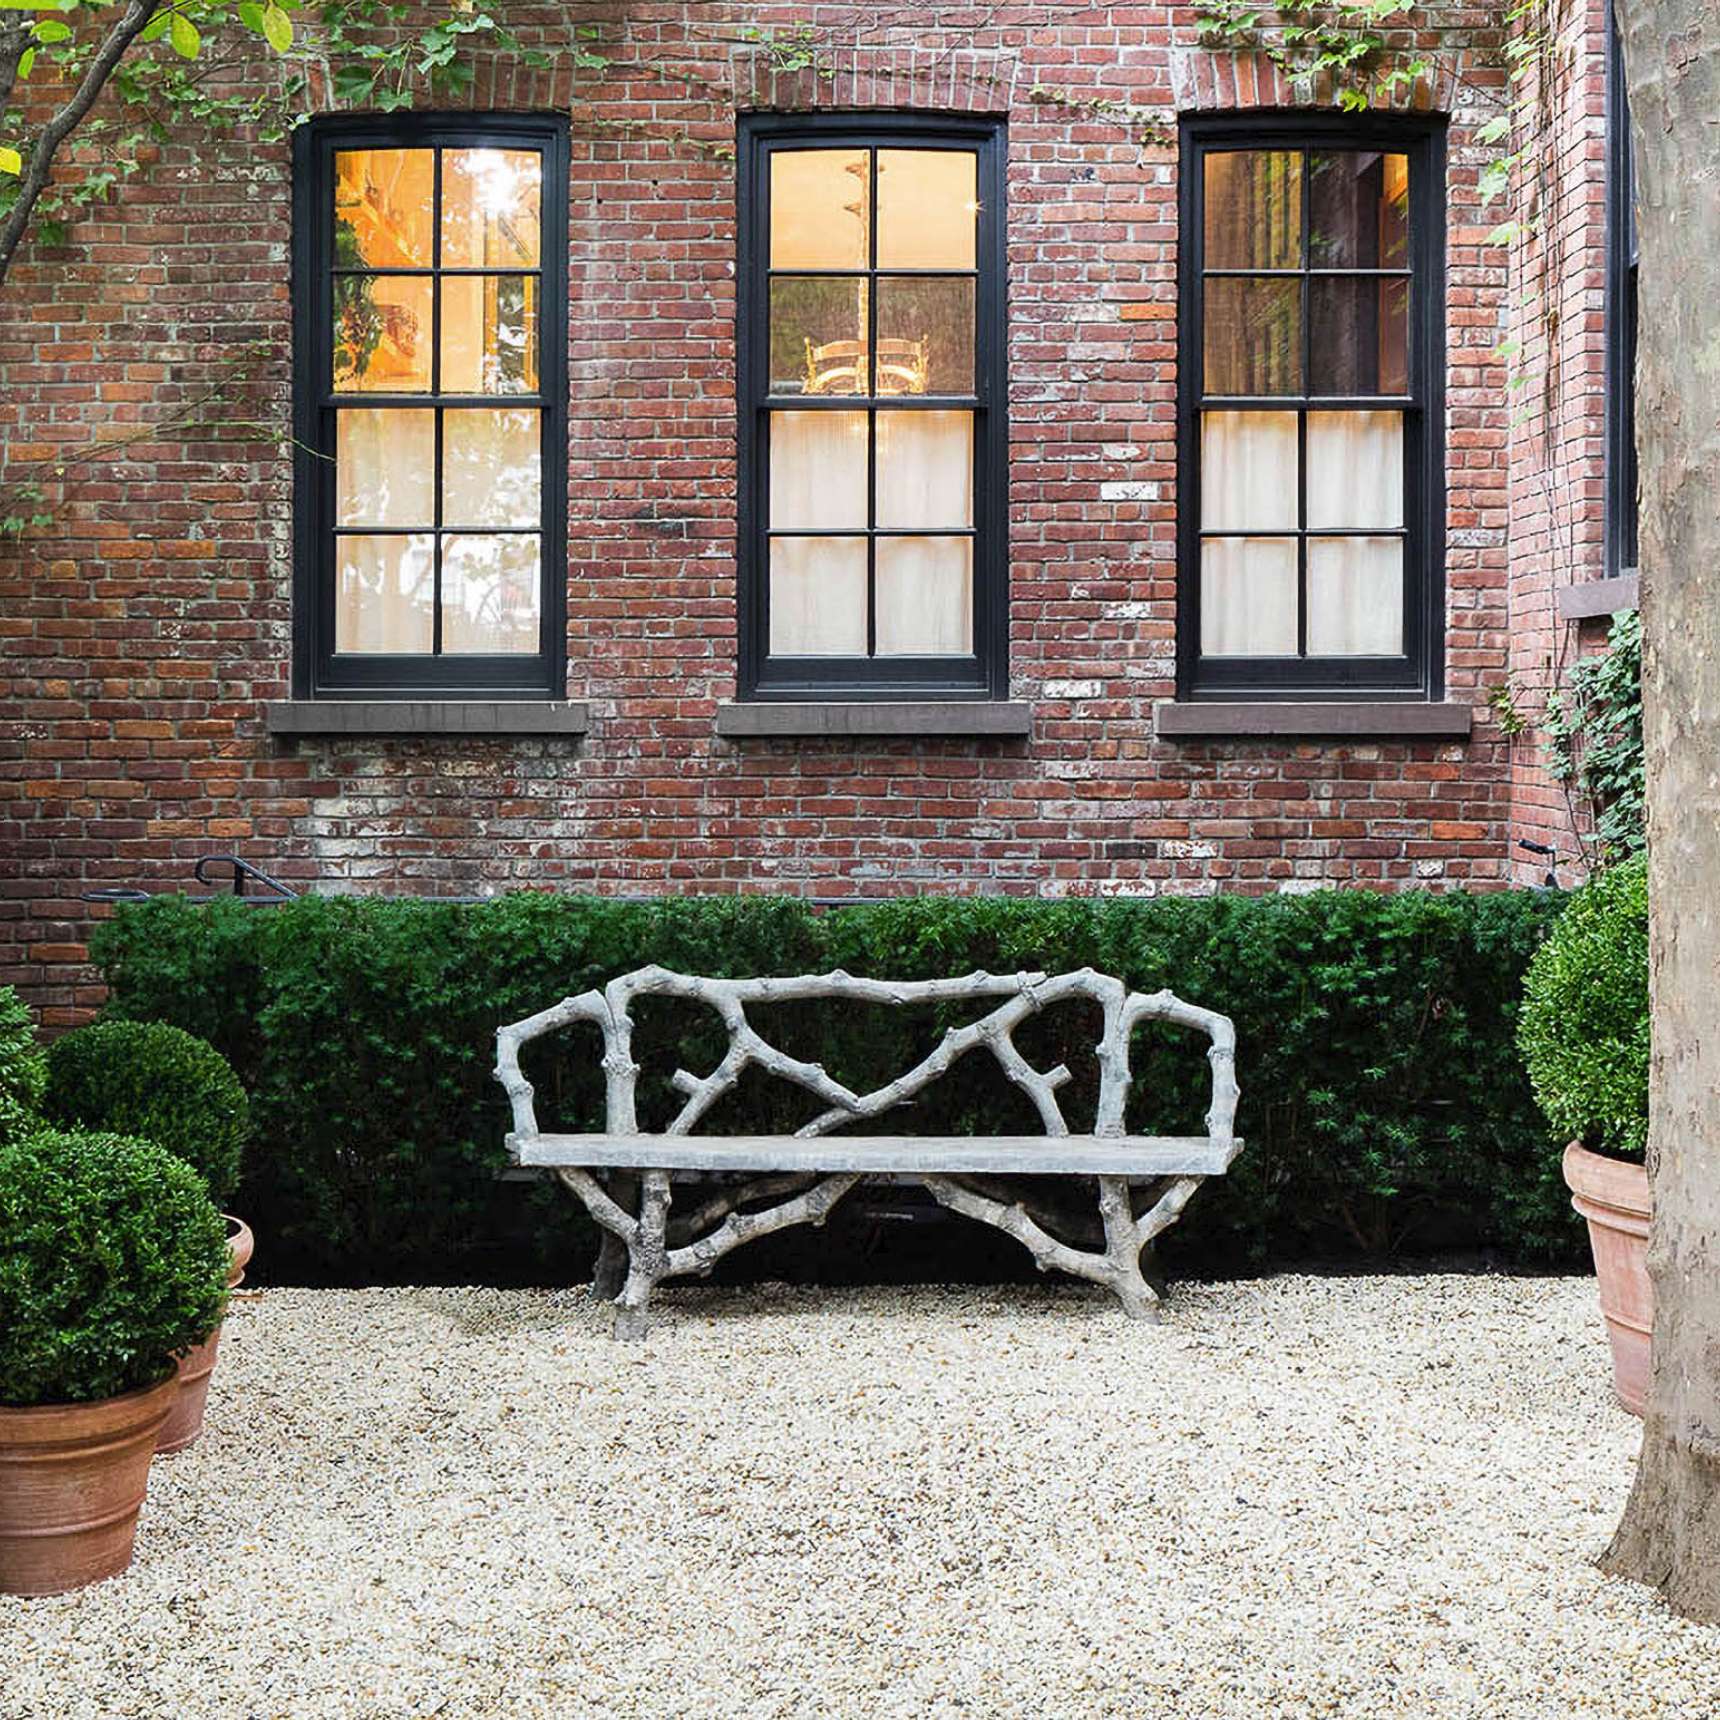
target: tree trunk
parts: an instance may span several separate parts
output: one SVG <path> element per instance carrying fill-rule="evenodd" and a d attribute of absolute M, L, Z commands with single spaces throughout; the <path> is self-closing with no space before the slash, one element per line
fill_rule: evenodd
<path fill-rule="evenodd" d="M 1648 1161 L 1653 1212 L 1649 1262 L 1655 1297 L 1653 1379 L 1637 1479 L 1603 1568 L 1659 1586 L 1678 1612 L 1720 1620 L 1720 122 L 1720 14 L 1712 0 L 1617 0 L 1635 137 L 1642 283 L 1637 417 L 1642 494 L 1645 731 L 1649 800 L 1653 1060 Z"/>

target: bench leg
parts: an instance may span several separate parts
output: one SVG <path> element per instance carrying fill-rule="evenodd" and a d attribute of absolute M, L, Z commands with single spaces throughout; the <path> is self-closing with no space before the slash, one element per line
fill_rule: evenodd
<path fill-rule="evenodd" d="M 1140 1257 L 1143 1246 L 1133 1208 L 1129 1182 L 1125 1178 L 1103 1177 L 1099 1178 L 1099 1204 L 1105 1232 L 1108 1269 L 1106 1280 L 1129 1318 L 1156 1321 L 1160 1318 L 1159 1298 L 1141 1271 Z"/>
<path fill-rule="evenodd" d="M 669 1172 L 654 1169 L 644 1173 L 636 1231 L 628 1247 L 628 1272 L 615 1306 L 614 1337 L 635 1342 L 644 1338 L 649 1326 L 649 1300 L 656 1285 L 667 1273 L 667 1219 L 671 1196 Z"/>
<path fill-rule="evenodd" d="M 624 1243 L 611 1232 L 604 1230 L 601 1234 L 599 1250 L 594 1267 L 591 1292 L 594 1299 L 613 1303 L 621 1292 L 627 1275 L 628 1252 Z"/>

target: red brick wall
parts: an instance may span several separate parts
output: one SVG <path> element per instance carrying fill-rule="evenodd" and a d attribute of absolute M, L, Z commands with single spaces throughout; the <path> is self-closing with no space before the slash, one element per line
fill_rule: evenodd
<path fill-rule="evenodd" d="M 1585 820 L 1568 795 L 1544 770 L 1538 719 L 1570 660 L 1603 640 L 1607 623 L 1561 621 L 1556 598 L 1563 587 L 1605 577 L 1606 237 L 1606 40 L 1609 0 L 1567 0 L 1550 8 L 1549 52 L 1528 85 L 1545 146 L 1528 154 L 1520 179 L 1523 207 L 1534 217 L 1513 249 L 1512 336 L 1519 345 L 1510 450 L 1510 683 L 1514 702 L 1530 726 L 1511 748 L 1512 874 L 1522 882 L 1540 881 L 1548 862 L 1515 847 L 1523 837 L 1557 850 L 1561 883 L 1578 881 Z"/>
<path fill-rule="evenodd" d="M 553 53 L 567 46 L 569 12 L 607 21 L 605 75 L 484 63 L 471 105 L 572 109 L 568 695 L 591 702 L 592 732 L 581 740 L 272 741 L 260 707 L 289 693 L 291 476 L 283 446 L 289 393 L 287 149 L 243 139 L 178 141 L 56 250 L 32 249 L 0 296 L 0 426 L 10 463 L 136 433 L 66 487 L 52 528 L 0 554 L 0 980 L 22 980 L 55 1023 L 95 1002 L 83 892 L 116 884 L 181 888 L 198 855 L 235 849 L 296 885 L 457 893 L 533 885 L 620 891 L 775 889 L 835 897 L 936 889 L 1042 894 L 1500 883 L 1510 875 L 1511 794 L 1527 780 L 1485 706 L 1518 651 L 1507 599 L 1532 604 L 1539 574 L 1506 550 L 1508 406 L 1495 344 L 1509 302 L 1503 253 L 1482 243 L 1498 215 L 1477 206 L 1474 133 L 1500 80 L 1465 32 L 1497 22 L 1486 8 L 1446 8 L 1437 72 L 1404 100 L 1450 110 L 1448 696 L 1477 706 L 1469 743 L 1158 742 L 1151 707 L 1174 693 L 1176 153 L 1098 102 L 1158 111 L 1283 102 L 1269 67 L 1201 51 L 1191 7 L 1004 0 L 992 5 L 659 3 L 509 9 Z M 1008 113 L 1011 685 L 1035 712 L 1031 741 L 720 740 L 712 714 L 735 690 L 734 131 L 736 106 L 966 107 Z M 258 421 L 259 439 L 159 429 L 256 342 L 265 348 L 223 409 Z M 735 22 L 814 25 L 822 69 L 780 78 Z"/>

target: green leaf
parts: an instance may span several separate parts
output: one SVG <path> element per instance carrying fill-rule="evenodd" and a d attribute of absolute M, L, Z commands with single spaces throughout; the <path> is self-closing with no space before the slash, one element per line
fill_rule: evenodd
<path fill-rule="evenodd" d="M 15 177 L 21 175 L 23 164 L 21 154 L 16 148 L 0 144 L 0 173 L 4 173 Z"/>
<path fill-rule="evenodd" d="M 146 43 L 154 42 L 166 34 L 171 20 L 171 14 L 163 12 L 157 14 L 144 28 L 139 34 L 138 41 Z"/>
<path fill-rule="evenodd" d="M 28 78 L 36 56 L 36 51 L 34 47 L 25 49 L 18 62 L 17 75 L 19 79 Z"/>
<path fill-rule="evenodd" d="M 259 35 L 264 34 L 264 17 L 265 9 L 260 0 L 242 0 L 237 9 L 237 15 L 244 26 Z"/>
<path fill-rule="evenodd" d="M 278 53 L 284 53 L 292 46 L 294 32 L 291 20 L 284 9 L 276 4 L 269 4 L 264 11 L 262 25 L 263 33 L 269 45 Z"/>
<path fill-rule="evenodd" d="M 187 60 L 195 59 L 200 51 L 201 36 L 195 25 L 181 13 L 176 12 L 172 15 L 169 32 L 171 45 L 175 53 Z"/>
<path fill-rule="evenodd" d="M 72 28 L 63 22 L 53 19 L 43 19 L 37 21 L 33 28 L 33 35 L 38 43 L 49 44 L 69 39 L 73 33 Z"/>

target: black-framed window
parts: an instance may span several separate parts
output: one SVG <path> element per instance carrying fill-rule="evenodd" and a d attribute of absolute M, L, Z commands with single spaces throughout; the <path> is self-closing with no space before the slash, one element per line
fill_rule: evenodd
<path fill-rule="evenodd" d="M 742 695 L 758 697 L 883 697 L 908 693 L 1000 698 L 1006 691 L 1003 134 L 1000 124 L 930 116 L 748 116 L 740 128 L 739 372 Z"/>
<path fill-rule="evenodd" d="M 1638 247 L 1630 114 L 1621 47 L 1616 26 L 1609 16 L 1607 75 L 1607 249 L 1606 316 L 1607 341 L 1606 514 L 1607 573 L 1614 576 L 1634 571 L 1638 563 L 1638 471 L 1635 438 L 1635 380 L 1637 349 Z"/>
<path fill-rule="evenodd" d="M 565 689 L 566 126 L 554 117 L 435 115 L 317 121 L 300 129 L 295 145 L 295 693 L 367 696 L 561 696 Z"/>
<path fill-rule="evenodd" d="M 1441 691 L 1443 607 L 1444 130 L 1436 121 L 1403 118 L 1250 114 L 1184 121 L 1182 146 L 1179 342 L 1179 690 L 1184 697 L 1438 696 Z"/>

